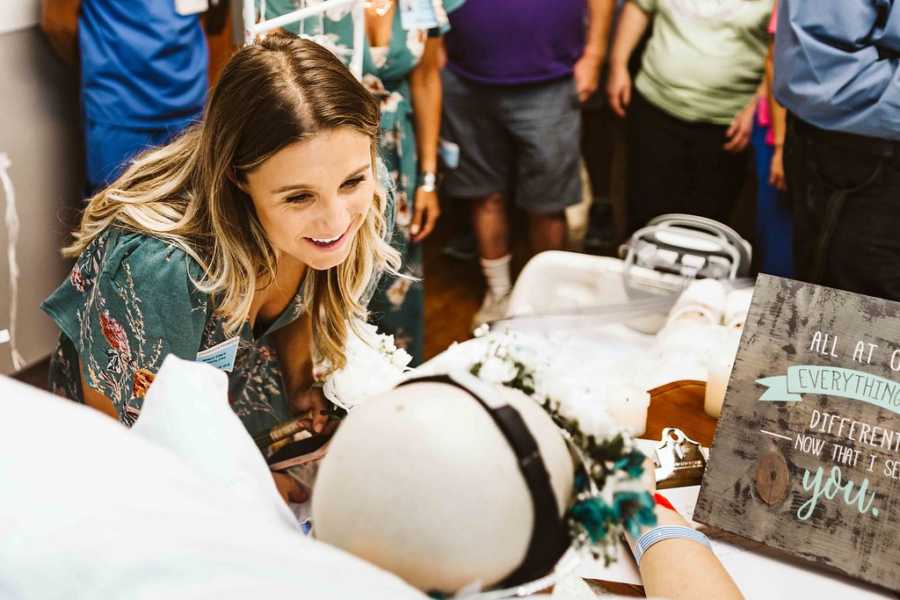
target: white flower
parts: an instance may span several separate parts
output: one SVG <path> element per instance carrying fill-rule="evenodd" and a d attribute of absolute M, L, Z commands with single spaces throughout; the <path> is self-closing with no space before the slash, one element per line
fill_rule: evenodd
<path fill-rule="evenodd" d="M 392 389 L 402 378 L 412 357 L 404 350 L 396 347 L 393 336 L 378 334 L 376 326 L 357 321 L 355 328 L 348 325 L 348 331 L 345 349 L 346 359 L 345 367 L 334 372 L 326 379 L 323 388 L 324 395 L 332 402 L 345 410 L 349 410 L 370 398 Z"/>
<path fill-rule="evenodd" d="M 482 363 L 478 373 L 479 378 L 489 383 L 496 384 L 505 384 L 512 381 L 515 377 L 517 373 L 517 369 L 513 363 L 498 356 L 494 355 L 488 355 Z"/>
<path fill-rule="evenodd" d="M 558 404 L 560 413 L 567 418 L 577 420 L 583 433 L 602 439 L 613 437 L 619 431 L 616 423 L 609 413 L 609 397 L 604 388 L 579 379 L 562 370 L 558 363 L 549 363 L 536 378 L 536 394 L 548 399 Z"/>
<path fill-rule="evenodd" d="M 403 349 L 396 349 L 391 356 L 391 361 L 394 366 L 400 369 L 404 369 L 412 360 L 412 356 Z"/>

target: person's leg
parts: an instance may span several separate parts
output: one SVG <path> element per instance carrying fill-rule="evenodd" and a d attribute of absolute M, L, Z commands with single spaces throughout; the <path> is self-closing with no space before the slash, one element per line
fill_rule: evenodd
<path fill-rule="evenodd" d="M 509 225 L 505 202 L 502 194 L 494 193 L 484 197 L 472 200 L 472 218 L 478 246 L 479 256 L 484 259 L 497 259 L 510 254 Z"/>
<path fill-rule="evenodd" d="M 688 144 L 683 123 L 646 101 L 639 93 L 635 93 L 628 111 L 627 126 L 627 163 L 626 167 L 628 230 L 629 236 L 654 218 L 664 214 L 681 211 L 688 194 Z"/>
<path fill-rule="evenodd" d="M 612 132 L 614 115 L 609 107 L 605 106 L 595 109 L 582 111 L 582 131 L 581 150 L 590 179 L 595 198 L 609 198 L 611 184 L 611 170 L 613 155 L 613 137 Z"/>
<path fill-rule="evenodd" d="M 790 206 L 794 226 L 793 231 L 793 266 L 796 279 L 808 280 L 806 274 L 818 220 L 818 213 L 808 204 L 807 175 L 808 167 L 806 157 L 807 153 L 805 136 L 799 128 L 795 117 L 788 115 L 787 128 L 784 149 L 784 159 L 785 179 L 787 187 L 787 198 Z"/>
<path fill-rule="evenodd" d="M 532 253 L 565 248 L 567 230 L 564 210 L 581 202 L 581 180 L 580 176 L 581 154 L 580 145 L 581 113 L 573 82 L 568 80 L 518 88 L 505 96 L 503 108 L 504 123 L 515 145 L 516 165 L 515 202 L 529 214 L 529 245 Z"/>
<path fill-rule="evenodd" d="M 477 242 L 481 266 L 487 289 L 482 305 L 474 320 L 474 326 L 503 317 L 512 285 L 511 270 L 511 255 L 508 218 L 503 195 L 496 193 L 472 201 L 474 231 Z"/>
<path fill-rule="evenodd" d="M 728 223 L 738 198 L 744 185 L 749 167 L 749 154 L 747 150 L 737 153 L 728 152 L 723 147 L 727 140 L 725 133 L 728 127 L 709 124 L 685 124 L 690 137 L 689 155 L 690 157 L 691 191 L 688 196 L 683 212 L 713 219 L 723 223 Z"/>
<path fill-rule="evenodd" d="M 881 173 L 873 169 L 868 185 L 862 184 L 855 190 L 848 193 L 842 210 L 838 216 L 833 237 L 823 269 L 822 280 L 825 285 L 900 302 L 900 236 L 896 233 L 900 222 L 900 160 L 895 156 L 891 161 L 883 159 Z M 868 166 L 871 170 L 873 163 L 878 164 L 878 160 L 871 156 L 868 165 L 863 165 L 861 160 L 851 168 Z"/>
<path fill-rule="evenodd" d="M 483 305 L 475 319 L 476 325 L 502 316 L 511 285 L 509 231 L 503 194 L 508 186 L 511 153 L 506 132 L 500 127 L 496 114 L 499 95 L 496 90 L 465 81 L 446 68 L 443 75 L 444 90 L 442 132 L 444 139 L 459 146 L 459 166 L 447 173 L 442 189 L 446 196 L 469 200 L 471 204 L 473 228 L 477 242 L 482 270 L 487 284 L 487 291 Z"/>
<path fill-rule="evenodd" d="M 566 248 L 571 251 L 579 252 L 583 250 L 589 222 L 591 210 L 593 206 L 593 193 L 583 157 L 580 163 L 579 174 L 581 185 L 580 201 L 576 204 L 568 207 L 565 211 L 566 226 L 567 230 L 566 234 L 567 242 Z"/>
<path fill-rule="evenodd" d="M 616 243 L 616 229 L 611 200 L 611 184 L 615 142 L 614 129 L 614 115 L 609 107 L 605 105 L 597 109 L 582 111 L 583 134 L 582 139 L 582 153 L 590 179 L 593 195 L 593 202 L 589 215 L 589 223 L 584 242 L 585 248 L 589 251 L 599 252 L 612 250 Z"/>
<path fill-rule="evenodd" d="M 755 122 L 752 139 L 752 143 L 757 180 L 756 250 L 760 257 L 760 272 L 785 277 L 793 277 L 792 226 L 792 219 L 789 205 L 781 192 L 769 184 L 769 178 L 774 150 L 766 141 L 767 129 Z"/>
<path fill-rule="evenodd" d="M 544 251 L 564 249 L 566 244 L 567 228 L 565 213 L 539 214 L 531 213 L 529 217 L 529 242 L 532 253 L 536 254 Z"/>
<path fill-rule="evenodd" d="M 791 190 L 798 176 L 807 184 L 794 190 L 794 198 L 800 209 L 800 215 L 809 219 L 801 241 L 804 253 L 798 266 L 799 276 L 808 281 L 841 289 L 900 301 L 900 239 L 896 231 L 900 216 L 900 146 L 886 141 L 820 130 L 792 119 L 793 123 L 788 136 L 791 152 L 786 154 L 788 183 Z"/>

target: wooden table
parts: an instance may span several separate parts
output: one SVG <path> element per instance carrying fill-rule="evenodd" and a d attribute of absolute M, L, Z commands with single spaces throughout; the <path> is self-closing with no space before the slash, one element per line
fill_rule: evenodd
<path fill-rule="evenodd" d="M 651 391 L 651 401 L 648 415 L 646 432 L 642 437 L 648 439 L 660 439 L 662 430 L 671 426 L 678 427 L 689 437 L 706 447 L 711 446 L 718 421 L 706 415 L 704 409 L 705 383 L 700 381 L 679 381 L 662 386 Z"/>
<path fill-rule="evenodd" d="M 648 415 L 646 432 L 642 437 L 648 439 L 660 439 L 663 428 L 674 426 L 679 428 L 690 438 L 707 447 L 712 446 L 717 420 L 705 415 L 704 408 L 705 383 L 701 381 L 679 381 L 651 390 L 651 401 Z M 597 584 L 607 591 L 625 596 L 636 597 L 646 597 L 641 586 L 618 583 L 598 581 Z M 627 556 L 620 559 L 628 560 Z"/>

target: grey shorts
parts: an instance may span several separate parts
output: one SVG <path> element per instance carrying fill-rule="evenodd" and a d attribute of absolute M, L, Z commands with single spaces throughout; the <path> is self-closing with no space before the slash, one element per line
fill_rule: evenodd
<path fill-rule="evenodd" d="M 554 214 L 581 200 L 581 183 L 579 174 L 581 113 L 573 80 L 569 78 L 547 83 L 516 86 L 488 86 L 463 79 L 448 69 L 443 69 L 443 105 L 442 138 L 459 146 L 459 163 L 457 169 L 447 170 L 441 192 L 449 197 L 466 198 L 482 198 L 496 192 L 502 193 L 528 212 L 540 214 Z"/>

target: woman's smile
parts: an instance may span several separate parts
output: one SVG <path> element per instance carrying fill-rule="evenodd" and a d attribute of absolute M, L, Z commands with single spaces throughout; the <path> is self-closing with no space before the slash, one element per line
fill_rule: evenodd
<path fill-rule="evenodd" d="M 338 249 L 343 246 L 353 225 L 352 221 L 345 231 L 336 236 L 319 238 L 310 236 L 302 239 L 318 250 L 323 251 L 332 251 Z"/>

